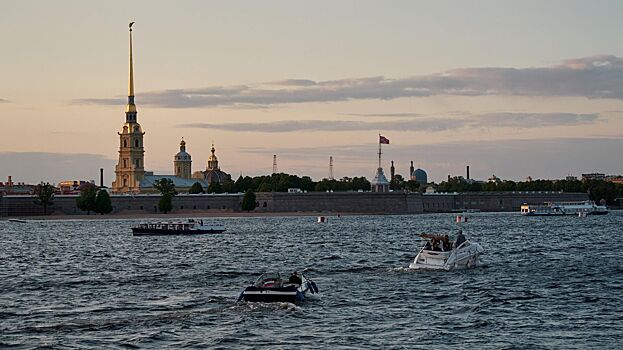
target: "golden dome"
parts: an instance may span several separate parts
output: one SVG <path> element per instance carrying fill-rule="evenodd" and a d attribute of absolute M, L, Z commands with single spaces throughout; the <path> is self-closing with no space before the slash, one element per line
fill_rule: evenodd
<path fill-rule="evenodd" d="M 211 152 L 211 154 L 208 159 L 209 163 L 211 161 L 217 161 L 218 159 L 215 154 L 215 150 L 214 145 L 212 145 Z"/>

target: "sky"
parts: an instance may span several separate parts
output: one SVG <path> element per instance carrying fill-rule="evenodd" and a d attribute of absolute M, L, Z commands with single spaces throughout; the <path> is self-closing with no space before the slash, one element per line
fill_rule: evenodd
<path fill-rule="evenodd" d="M 486 179 L 493 174 L 504 179 L 557 178 L 589 172 L 623 174 L 623 20 L 623 1 L 234 1 L 16 1 L 0 0 L 0 126 L 0 182 L 12 175 L 14 181 L 27 182 L 98 179 L 100 168 L 104 168 L 106 184 L 112 183 L 119 142 L 117 134 L 125 119 L 128 67 L 128 22 L 134 21 L 134 78 L 138 120 L 145 132 L 145 168 L 159 174 L 173 174 L 173 157 L 183 136 L 193 160 L 193 171 L 204 170 L 214 142 L 221 169 L 234 176 L 271 174 L 273 154 L 278 156 L 278 171 L 321 178 L 329 176 L 329 156 L 334 158 L 334 177 L 375 176 L 379 132 L 391 140 L 383 149 L 383 166 L 387 174 L 393 159 L 397 173 L 407 177 L 410 163 L 427 171 L 430 179 L 438 182 L 450 175 L 463 175 L 468 164 L 473 178 Z"/>

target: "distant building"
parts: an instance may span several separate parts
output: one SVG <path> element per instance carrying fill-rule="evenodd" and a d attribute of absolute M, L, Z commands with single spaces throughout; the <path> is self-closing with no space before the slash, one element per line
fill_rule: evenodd
<path fill-rule="evenodd" d="M 601 173 L 589 173 L 585 174 L 582 174 L 582 181 L 599 180 L 605 180 L 606 177 L 605 174 Z"/>
<path fill-rule="evenodd" d="M 60 181 L 57 186 L 59 194 L 79 194 L 82 190 L 88 186 L 95 186 L 94 181 L 72 180 L 67 181 Z"/>
<path fill-rule="evenodd" d="M 495 175 L 494 173 L 487 181 L 487 182 L 492 183 L 500 183 L 503 181 Z"/>
<path fill-rule="evenodd" d="M 608 175 L 605 180 L 609 182 L 615 183 L 618 184 L 623 184 L 623 176 L 621 175 Z"/>
<path fill-rule="evenodd" d="M 565 180 L 568 181 L 576 181 L 579 179 L 575 176 L 569 175 L 567 176 L 566 176 Z"/>
<path fill-rule="evenodd" d="M 371 186 L 372 192 L 389 192 L 390 183 L 389 182 L 384 174 L 383 169 L 380 167 L 378 167 L 375 176 L 371 182 Z"/>
<path fill-rule="evenodd" d="M 8 176 L 8 182 L 0 182 L 0 195 L 32 195 L 34 192 L 35 185 L 26 184 L 23 182 L 13 182 L 12 176 Z"/>

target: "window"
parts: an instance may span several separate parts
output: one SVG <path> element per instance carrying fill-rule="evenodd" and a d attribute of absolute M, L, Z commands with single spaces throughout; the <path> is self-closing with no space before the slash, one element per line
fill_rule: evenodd
<path fill-rule="evenodd" d="M 127 166 L 127 159 L 123 159 L 123 167 L 126 168 Z"/>
<path fill-rule="evenodd" d="M 123 186 L 126 187 L 127 187 L 127 179 L 123 179 Z"/>
<path fill-rule="evenodd" d="M 123 141 L 123 146 L 124 148 L 127 147 L 127 141 L 125 138 Z"/>
<path fill-rule="evenodd" d="M 139 140 L 137 140 L 139 139 L 135 140 L 134 144 L 137 149 L 139 146 Z"/>
<path fill-rule="evenodd" d="M 135 159 L 135 166 L 136 168 L 140 168 L 140 159 Z"/>

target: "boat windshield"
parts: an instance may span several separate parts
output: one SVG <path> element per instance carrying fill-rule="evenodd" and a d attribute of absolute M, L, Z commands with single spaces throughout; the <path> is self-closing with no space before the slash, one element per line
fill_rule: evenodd
<path fill-rule="evenodd" d="M 281 285 L 282 281 L 280 273 L 276 272 L 272 272 L 270 273 L 265 273 L 263 274 L 256 280 L 255 285 L 257 287 L 277 287 Z"/>

